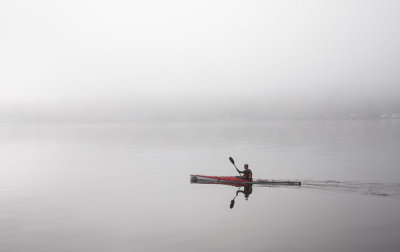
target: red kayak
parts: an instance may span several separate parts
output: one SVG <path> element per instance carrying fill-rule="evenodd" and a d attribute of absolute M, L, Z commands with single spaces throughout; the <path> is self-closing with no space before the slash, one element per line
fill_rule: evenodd
<path fill-rule="evenodd" d="M 191 175 L 191 182 L 194 183 L 224 183 L 245 184 L 255 184 L 276 185 L 295 185 L 300 186 L 301 182 L 300 181 L 278 180 L 256 179 L 253 179 L 253 181 L 246 180 L 238 177 L 230 176 L 215 176 L 195 175 Z"/>

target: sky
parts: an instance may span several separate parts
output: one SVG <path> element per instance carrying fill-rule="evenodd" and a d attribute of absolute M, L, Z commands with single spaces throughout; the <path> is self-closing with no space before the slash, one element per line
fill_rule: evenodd
<path fill-rule="evenodd" d="M 400 112 L 400 2 L 387 0 L 375 1 L 361 0 L 309 1 L 238 1 L 234 0 L 190 1 L 100 1 L 88 0 L 54 1 L 38 0 L 34 1 L 2 0 L 0 6 L 0 117 L 11 118 L 13 114 L 37 117 L 41 115 L 47 117 L 66 116 L 81 118 L 96 114 L 100 117 L 127 118 L 144 117 L 149 114 L 164 117 L 182 114 L 194 117 L 210 113 L 218 117 L 241 114 L 287 113 L 306 113 L 317 108 L 322 113 L 335 111 L 342 112 L 357 111 Z"/>

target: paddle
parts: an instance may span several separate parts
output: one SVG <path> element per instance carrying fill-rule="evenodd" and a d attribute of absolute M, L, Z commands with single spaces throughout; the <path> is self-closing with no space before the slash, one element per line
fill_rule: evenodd
<path fill-rule="evenodd" d="M 235 203 L 235 199 L 238 195 L 238 191 L 240 190 L 241 186 L 240 186 L 236 193 L 235 197 L 231 200 L 230 206 L 231 210 L 233 208 Z"/>
<path fill-rule="evenodd" d="M 231 200 L 230 209 L 232 209 L 234 207 L 235 201 L 234 199 Z"/>
<path fill-rule="evenodd" d="M 230 162 L 232 163 L 240 175 L 240 173 L 238 169 L 235 164 L 234 159 L 231 157 L 229 157 Z M 231 210 L 233 208 L 235 203 L 235 199 L 237 195 L 231 200 L 230 206 Z M 240 190 L 240 187 L 239 188 Z"/>
<path fill-rule="evenodd" d="M 229 157 L 230 162 L 232 163 L 238 172 L 240 176 L 240 173 L 237 167 L 236 166 L 234 161 L 232 157 Z"/>

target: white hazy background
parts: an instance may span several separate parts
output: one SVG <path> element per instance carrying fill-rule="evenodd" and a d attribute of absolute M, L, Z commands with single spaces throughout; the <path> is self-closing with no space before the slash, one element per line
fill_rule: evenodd
<path fill-rule="evenodd" d="M 387 0 L 374 1 L 358 0 L 332 1 L 219 1 L 98 1 L 90 0 L 68 1 L 34 1 L 2 0 L 0 7 L 0 121 L 127 121 L 160 119 L 167 120 L 193 119 L 266 118 L 287 114 L 292 116 L 358 113 L 364 116 L 400 113 L 400 2 Z"/>

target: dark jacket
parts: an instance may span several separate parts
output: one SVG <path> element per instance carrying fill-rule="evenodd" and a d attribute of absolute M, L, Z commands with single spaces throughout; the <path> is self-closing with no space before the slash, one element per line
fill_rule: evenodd
<path fill-rule="evenodd" d="M 252 181 L 252 171 L 249 169 L 245 170 L 242 171 L 238 170 L 239 173 L 243 173 L 244 180 L 245 179 L 246 179 L 250 181 Z"/>

